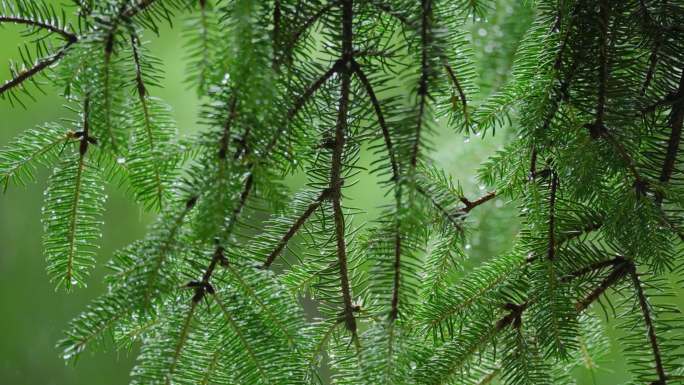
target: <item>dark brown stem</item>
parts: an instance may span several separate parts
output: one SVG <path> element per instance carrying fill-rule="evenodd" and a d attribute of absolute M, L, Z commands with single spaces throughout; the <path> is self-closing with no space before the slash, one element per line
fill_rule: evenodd
<path fill-rule="evenodd" d="M 263 269 L 268 269 L 280 254 L 287 244 L 292 238 L 306 222 L 308 219 L 330 195 L 330 190 L 327 189 L 320 193 L 317 199 L 310 203 L 306 210 L 302 213 L 278 242 L 276 246 L 271 253 L 270 253 L 261 267 Z"/>
<path fill-rule="evenodd" d="M 333 150 L 329 191 L 331 191 L 337 248 L 337 252 L 341 285 L 344 307 L 344 318 L 346 327 L 352 334 L 355 341 L 357 328 L 352 301 L 347 261 L 345 233 L 345 220 L 341 204 L 341 189 L 343 182 L 342 176 L 343 156 L 346 141 L 348 112 L 350 96 L 351 76 L 351 61 L 353 53 L 353 33 L 352 29 L 353 15 L 353 5 L 352 0 L 342 0 L 342 59 L 344 63 L 340 71 L 341 81 L 340 97 L 338 108 L 338 114 L 335 132 L 335 142 Z"/>
<path fill-rule="evenodd" d="M 599 49 L 598 97 L 596 111 L 596 119 L 594 131 L 591 132 L 593 138 L 598 136 L 603 129 L 605 114 L 605 110 L 607 87 L 609 72 L 608 54 L 609 38 L 608 30 L 609 30 L 610 15 L 609 4 L 608 0 L 599 0 L 599 17 L 600 37 L 601 41 Z"/>
<path fill-rule="evenodd" d="M 157 0 L 140 0 L 137 4 L 123 11 L 120 15 L 124 18 L 131 18 L 144 11 L 149 7 L 154 4 Z"/>
<path fill-rule="evenodd" d="M 230 99 L 229 106 L 228 117 L 227 117 L 223 128 L 223 132 L 220 140 L 218 156 L 222 160 L 226 159 L 226 157 L 230 141 L 231 130 L 232 124 L 234 120 L 236 115 L 237 98 L 234 94 Z"/>
<path fill-rule="evenodd" d="M 684 98 L 680 98 L 672 107 L 669 119 L 671 130 L 668 141 L 668 145 L 664 163 L 663 164 L 660 176 L 660 181 L 666 183 L 670 181 L 675 168 L 675 163 L 679 150 L 684 120 Z M 680 77 L 678 93 L 684 96 L 684 68 Z M 662 203 L 663 198 L 662 194 L 656 194 L 656 199 L 658 204 Z"/>
<path fill-rule="evenodd" d="M 464 197 L 459 198 L 465 205 L 462 209 L 458 210 L 463 213 L 468 213 L 477 207 L 487 202 L 496 197 L 496 191 L 491 191 L 480 197 L 476 199 L 471 201 Z"/>
<path fill-rule="evenodd" d="M 557 248 L 564 244 L 573 240 L 585 234 L 587 234 L 600 229 L 603 225 L 602 221 L 593 222 L 578 230 L 573 230 L 570 232 L 565 233 L 556 239 L 556 246 Z M 534 255 L 527 258 L 526 261 L 527 263 L 531 263 L 535 261 L 538 257 L 538 255 Z"/>
<path fill-rule="evenodd" d="M 456 89 L 459 95 L 460 100 L 465 120 L 467 121 L 469 119 L 468 114 L 467 98 L 459 81 L 453 69 L 449 63 L 445 59 L 444 65 L 450 80 L 452 84 Z"/>
<path fill-rule="evenodd" d="M 9 23 L 22 24 L 44 29 L 49 31 L 60 35 L 66 39 L 70 43 L 74 43 L 78 41 L 78 37 L 73 33 L 66 30 L 60 27 L 49 23 L 45 21 L 29 19 L 15 16 L 10 16 L 0 15 L 0 24 L 5 22 Z"/>
<path fill-rule="evenodd" d="M 421 73 L 418 90 L 419 104 L 418 109 L 417 124 L 411 156 L 411 165 L 414 169 L 417 166 L 423 123 L 428 96 L 428 84 L 430 75 L 429 54 L 428 48 L 431 43 L 431 28 L 432 6 L 431 0 L 421 0 L 421 7 L 422 11 L 421 18 Z"/>
<path fill-rule="evenodd" d="M 602 280 L 600 284 L 585 297 L 577 302 L 575 305 L 575 309 L 579 312 L 586 310 L 590 305 L 606 292 L 606 290 L 614 285 L 622 279 L 628 273 L 629 261 L 615 264 L 614 268 L 608 276 Z"/>
<path fill-rule="evenodd" d="M 610 267 L 614 267 L 618 264 L 626 262 L 622 256 L 618 256 L 618 257 L 608 260 L 596 262 L 589 265 L 583 268 L 573 272 L 561 278 L 561 282 L 565 283 L 570 282 L 575 279 L 594 272 Z"/>
<path fill-rule="evenodd" d="M 332 76 L 342 68 L 343 64 L 341 60 L 338 60 L 333 66 L 309 86 L 300 97 L 295 100 L 292 107 L 288 112 L 284 123 L 281 127 L 272 137 L 266 148 L 265 153 L 269 154 L 273 151 L 288 125 L 289 125 L 291 121 L 305 105 L 307 102 L 319 88 L 323 86 Z"/>
<path fill-rule="evenodd" d="M 398 12 L 389 4 L 383 2 L 379 0 L 371 1 L 371 5 L 383 12 L 391 16 L 396 19 L 409 28 L 413 28 L 413 24 L 408 17 Z"/>
<path fill-rule="evenodd" d="M 51 56 L 40 60 L 32 67 L 20 72 L 14 77 L 0 86 L 0 95 L 1 95 L 13 88 L 20 85 L 25 81 L 31 78 L 42 71 L 48 68 L 62 59 L 73 42 L 69 42 L 61 48 L 61 49 Z"/>
<path fill-rule="evenodd" d="M 380 103 L 368 78 L 356 61 L 353 61 L 353 68 L 355 73 L 366 91 L 377 117 L 378 124 L 381 129 L 390 160 L 394 181 L 398 183 L 399 177 L 399 172 L 392 141 Z"/>
<path fill-rule="evenodd" d="M 150 152 L 154 153 L 156 145 L 152 129 L 152 125 L 148 102 L 147 96 L 147 92 L 143 77 L 142 68 L 140 57 L 138 50 L 138 46 L 140 42 L 137 36 L 133 32 L 130 36 L 136 75 L 136 81 L 138 96 L 143 112 L 145 132 L 148 138 Z M 153 162 L 156 190 L 156 194 L 158 201 L 159 209 L 163 208 L 164 198 L 164 186 L 162 182 L 162 173 L 157 162 Z"/>
<path fill-rule="evenodd" d="M 659 346 L 648 300 L 645 295 L 635 266 L 632 262 L 629 266 L 629 271 L 643 317 L 652 351 L 654 358 L 656 372 L 659 380 L 658 384 L 665 385 L 667 380 L 667 376 L 664 369 Z"/>
<path fill-rule="evenodd" d="M 312 15 L 306 20 L 304 22 L 298 30 L 294 32 L 292 37 L 288 46 L 288 50 L 292 48 L 300 39 L 303 34 L 317 21 L 336 4 L 336 1 L 331 1 L 318 11 Z"/>

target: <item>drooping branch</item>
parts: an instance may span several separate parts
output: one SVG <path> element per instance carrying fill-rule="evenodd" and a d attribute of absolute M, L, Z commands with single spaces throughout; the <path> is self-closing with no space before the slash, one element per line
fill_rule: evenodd
<path fill-rule="evenodd" d="M 276 246 L 267 257 L 261 267 L 263 269 L 268 269 L 280 254 L 285 247 L 292 238 L 306 222 L 309 218 L 331 194 L 331 190 L 327 189 L 320 193 L 316 200 L 310 203 L 306 210 L 299 216 L 288 230 L 278 242 Z"/>
<path fill-rule="evenodd" d="M 376 114 L 378 123 L 381 129 L 390 160 L 390 164 L 392 169 L 392 179 L 395 184 L 395 215 L 397 215 L 394 225 L 394 261 L 393 268 L 394 272 L 392 296 L 389 315 L 390 323 L 398 318 L 399 312 L 399 299 L 401 268 L 402 238 L 401 229 L 401 223 L 398 214 L 400 212 L 402 203 L 402 187 L 396 158 L 390 134 L 382 110 L 380 103 L 370 82 L 366 75 L 356 61 L 352 61 L 352 66 L 354 71 L 365 89 Z M 393 343 L 393 333 L 388 345 L 391 347 Z"/>
<path fill-rule="evenodd" d="M 341 83 L 338 107 L 338 114 L 335 132 L 329 188 L 331 192 L 337 249 L 341 289 L 344 306 L 344 319 L 346 328 L 351 332 L 354 340 L 358 343 L 356 321 L 352 302 L 347 259 L 345 232 L 345 220 L 341 204 L 341 188 L 344 182 L 342 178 L 343 156 L 346 142 L 348 113 L 351 89 L 351 63 L 353 52 L 353 33 L 352 29 L 353 15 L 353 0 L 342 0 L 342 60 L 344 64 L 340 71 Z"/>
<path fill-rule="evenodd" d="M 324 15 L 335 5 L 336 5 L 337 1 L 331 0 L 323 7 L 304 21 L 299 28 L 293 34 L 289 42 L 288 46 L 288 50 L 292 48 L 299 41 L 306 31 L 310 29 L 313 24 L 315 23 Z"/>
<path fill-rule="evenodd" d="M 138 48 L 140 43 L 138 38 L 133 32 L 130 37 L 135 67 L 136 78 L 135 78 L 138 97 L 140 104 L 142 108 L 145 132 L 149 146 L 150 153 L 155 153 L 156 148 L 148 102 L 147 95 L 147 90 L 144 82 L 141 63 Z M 163 206 L 163 201 L 164 195 L 161 171 L 158 162 L 152 162 L 153 166 L 155 182 L 156 196 L 160 210 Z"/>
<path fill-rule="evenodd" d="M 418 111 L 414 141 L 411 156 L 411 165 L 415 170 L 418 160 L 420 143 L 425 116 L 425 110 L 427 106 L 429 91 L 428 92 L 430 73 L 429 52 L 429 48 L 431 44 L 431 36 L 432 0 L 421 0 L 421 26 L 420 30 L 421 40 L 421 73 L 418 88 Z"/>
<path fill-rule="evenodd" d="M 598 92 L 596 110 L 596 118 L 594 124 L 588 126 L 592 138 L 597 139 L 602 136 L 605 129 L 604 122 L 606 106 L 607 90 L 607 86 L 609 74 L 609 63 L 608 59 L 609 39 L 610 5 L 608 0 L 599 0 L 599 19 L 598 21 L 600 29 L 599 62 L 598 85 Z"/>
<path fill-rule="evenodd" d="M 139 0 L 136 4 L 126 9 L 121 13 L 121 17 L 125 19 L 131 18 L 144 11 L 156 2 L 158 0 Z"/>
<path fill-rule="evenodd" d="M 228 115 L 224 124 L 222 135 L 220 140 L 218 156 L 223 161 L 226 157 L 230 141 L 232 124 L 236 116 L 237 97 L 234 95 L 230 98 Z"/>
<path fill-rule="evenodd" d="M 660 181 L 664 183 L 669 182 L 675 169 L 675 164 L 679 150 L 681 140 L 683 123 L 684 123 L 684 98 L 682 98 L 673 105 L 670 113 L 669 122 L 671 129 L 667 144 L 667 149 L 660 175 Z M 678 92 L 679 94 L 684 95 L 684 68 L 680 77 Z M 657 194 L 656 197 L 657 203 L 660 204 L 663 198 L 662 194 Z"/>
<path fill-rule="evenodd" d="M 70 41 L 62 47 L 54 54 L 48 57 L 38 60 L 33 66 L 18 73 L 14 77 L 3 84 L 0 88 L 0 96 L 6 92 L 22 84 L 22 83 L 55 64 L 65 56 L 68 50 L 74 43 Z"/>
<path fill-rule="evenodd" d="M 663 366 L 663 362 L 657 338 L 649 303 L 644 293 L 635 265 L 630 263 L 629 268 L 629 272 L 635 291 L 643 317 L 654 359 L 656 372 L 659 380 L 658 384 L 666 385 L 667 377 Z"/>
<path fill-rule="evenodd" d="M 74 43 L 78 40 L 78 36 L 71 32 L 66 29 L 54 24 L 42 20 L 38 20 L 16 16 L 4 15 L 0 15 L 0 24 L 5 23 L 10 23 L 26 25 L 37 28 L 44 29 L 62 36 L 67 42 Z"/>
<path fill-rule="evenodd" d="M 352 66 L 359 80 L 363 86 L 369 98 L 371 105 L 372 105 L 376 115 L 378 124 L 380 127 L 390 160 L 390 164 L 392 169 L 393 179 L 396 183 L 399 179 L 399 171 L 397 163 L 396 156 L 388 127 L 379 101 L 371 83 L 365 73 L 356 61 L 352 61 Z"/>
<path fill-rule="evenodd" d="M 447 73 L 452 84 L 456 89 L 458 93 L 463 112 L 465 121 L 469 121 L 469 117 L 467 99 L 462 87 L 454 71 L 449 63 L 445 58 L 444 63 L 444 67 Z"/>
<path fill-rule="evenodd" d="M 491 191 L 478 198 L 474 200 L 469 200 L 465 197 L 460 197 L 461 202 L 466 206 L 459 210 L 462 213 L 467 214 L 475 208 L 487 202 L 496 197 L 496 191 Z"/>

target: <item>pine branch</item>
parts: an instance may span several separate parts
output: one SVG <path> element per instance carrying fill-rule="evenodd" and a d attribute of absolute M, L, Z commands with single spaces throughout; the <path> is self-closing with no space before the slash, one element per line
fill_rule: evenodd
<path fill-rule="evenodd" d="M 607 84 L 609 73 L 608 53 L 609 47 L 609 37 L 610 7 L 609 2 L 605 0 L 599 0 L 599 25 L 601 33 L 600 38 L 599 56 L 598 95 L 596 110 L 596 120 L 594 124 L 590 129 L 591 136 L 595 139 L 602 135 L 603 131 L 605 131 L 604 122 L 606 103 Z"/>
<path fill-rule="evenodd" d="M 645 295 L 634 263 L 630 261 L 628 269 L 636 294 L 643 317 L 652 351 L 655 364 L 655 368 L 658 378 L 658 384 L 666 385 L 668 377 L 665 372 L 663 365 L 663 361 L 652 317 L 648 300 Z"/>
<path fill-rule="evenodd" d="M 475 208 L 487 202 L 496 197 L 496 192 L 492 191 L 487 193 L 480 197 L 474 200 L 469 200 L 465 197 L 460 197 L 460 201 L 464 203 L 465 207 L 460 210 L 462 213 L 467 214 Z"/>
<path fill-rule="evenodd" d="M 606 292 L 605 291 L 613 286 L 626 276 L 629 271 L 630 262 L 620 260 L 617 264 L 614 265 L 613 269 L 609 275 L 601 281 L 602 282 L 586 296 L 575 304 L 575 308 L 579 313 L 585 310 L 602 295 Z M 577 273 L 571 275 L 575 276 Z"/>
<path fill-rule="evenodd" d="M 353 52 L 353 33 L 352 29 L 353 15 L 353 0 L 342 0 L 342 67 L 340 71 L 341 81 L 339 102 L 330 176 L 330 190 L 335 226 L 335 231 L 341 288 L 343 298 L 345 326 L 352 334 L 354 340 L 358 343 L 356 333 L 357 328 L 352 301 L 347 261 L 347 256 L 345 236 L 345 220 L 341 204 L 341 189 L 344 182 L 341 176 L 347 131 L 347 122 L 351 88 L 351 63 Z"/>
<path fill-rule="evenodd" d="M 333 6 L 337 5 L 337 1 L 332 0 L 327 2 L 327 4 L 315 13 L 305 20 L 297 30 L 293 34 L 288 45 L 287 51 L 291 50 L 295 44 L 299 42 L 301 38 L 318 20 L 331 10 Z"/>
<path fill-rule="evenodd" d="M 27 25 L 33 27 L 37 28 L 44 29 L 57 34 L 63 37 L 68 42 L 72 44 L 78 42 L 78 36 L 64 28 L 46 21 L 27 18 L 18 16 L 4 15 L 0 15 L 0 24 L 5 23 L 11 23 Z"/>
<path fill-rule="evenodd" d="M 21 85 L 24 82 L 32 78 L 36 75 L 49 68 L 59 61 L 65 56 L 69 48 L 75 43 L 70 41 L 52 55 L 48 57 L 39 60 L 30 68 L 24 70 L 15 75 L 13 78 L 5 82 L 0 88 L 0 96 L 14 88 Z"/>
<path fill-rule="evenodd" d="M 303 213 L 299 216 L 288 230 L 278 242 L 276 246 L 263 263 L 261 267 L 263 269 L 268 269 L 275 260 L 280 254 L 290 240 L 306 222 L 309 218 L 320 206 L 323 202 L 331 197 L 332 191 L 328 189 L 326 189 L 319 194 L 318 198 L 311 203 Z"/>
<path fill-rule="evenodd" d="M 364 88 L 376 114 L 378 125 L 380 126 L 389 157 L 392 170 L 393 179 L 395 182 L 399 180 L 399 171 L 390 133 L 388 126 L 383 114 L 381 106 L 373 87 L 365 73 L 357 62 L 353 59 L 352 64 L 353 69 Z"/>
<path fill-rule="evenodd" d="M 147 91 L 144 83 L 140 58 L 138 51 L 139 39 L 135 34 L 131 34 L 130 39 L 135 67 L 137 92 L 139 101 L 143 112 L 144 126 L 144 130 L 147 137 L 146 140 L 149 147 L 149 152 L 153 154 L 157 151 L 155 140 L 152 130 L 152 126 L 149 107 L 147 101 Z M 159 209 L 163 208 L 164 189 L 161 172 L 157 161 L 152 161 L 153 165 L 154 181 L 156 201 Z"/>
<path fill-rule="evenodd" d="M 418 87 L 418 110 L 417 123 L 410 163 L 413 169 L 417 166 L 421 136 L 426 106 L 429 94 L 428 90 L 431 70 L 429 62 L 429 48 L 432 43 L 431 34 L 432 0 L 421 0 L 421 25 L 420 29 L 421 39 L 421 74 Z"/>
<path fill-rule="evenodd" d="M 458 93 L 464 116 L 466 122 L 469 121 L 469 117 L 467 99 L 462 87 L 453 69 L 447 60 L 445 58 L 444 62 L 444 66 L 447 73 L 452 84 L 456 89 Z M 455 106 L 456 103 L 451 103 Z"/>
<path fill-rule="evenodd" d="M 682 128 L 684 121 L 684 98 L 682 98 L 672 106 L 669 119 L 671 129 L 667 144 L 667 149 L 660 175 L 660 181 L 664 183 L 669 182 L 675 169 L 675 162 L 679 153 L 680 144 L 682 132 Z M 679 94 L 684 95 L 684 68 L 680 77 L 678 92 Z M 657 194 L 656 199 L 659 205 L 663 198 L 662 194 Z"/>

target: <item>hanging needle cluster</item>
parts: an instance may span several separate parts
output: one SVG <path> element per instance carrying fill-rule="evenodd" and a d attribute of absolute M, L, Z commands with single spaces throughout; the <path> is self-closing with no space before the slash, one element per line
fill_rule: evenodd
<path fill-rule="evenodd" d="M 117 252 L 107 263 L 107 291 L 70 323 L 58 345 L 67 360 L 76 360 L 85 350 L 140 348 L 130 384 L 413 384 L 516 385 L 575 384 L 572 372 L 579 367 L 594 368 L 609 348 L 602 308 L 610 328 L 618 328 L 632 384 L 684 385 L 684 318 L 671 299 L 684 278 L 684 166 L 680 146 L 684 116 L 684 3 L 680 0 L 530 0 L 533 20 L 522 36 L 507 81 L 487 98 L 478 98 L 479 73 L 473 60 L 471 26 L 497 3 L 491 0 L 79 0 L 57 7 L 35 0 L 0 0 L 0 26 L 11 24 L 25 31 L 20 61 L 12 64 L 10 78 L 0 85 L 0 102 L 30 109 L 34 93 L 49 82 L 70 109 L 70 119 L 26 130 L 0 151 L 0 183 L 4 189 L 34 181 L 38 166 L 51 168 L 43 207 L 44 247 L 48 276 L 57 288 L 69 291 L 87 284 L 90 271 L 103 256 L 97 254 L 108 182 L 124 190 L 142 209 L 157 215 L 146 236 Z M 179 137 L 170 107 L 153 93 L 164 85 L 161 61 L 150 54 L 145 42 L 178 18 L 186 18 L 184 55 L 188 61 L 187 81 L 203 101 L 197 135 Z M 431 140 L 442 124 L 454 135 L 493 136 L 496 131 L 513 133 L 506 145 L 482 164 L 476 177 L 485 188 L 480 196 L 469 196 L 432 158 Z M 474 213 L 495 201 L 516 207 L 522 224 L 512 249 L 471 268 L 465 251 Z M 387 195 L 379 215 L 361 224 L 348 191 L 361 178 L 372 178 Z M 294 193 L 286 182 L 291 175 L 305 175 L 305 187 Z M 370 152 L 375 162 L 366 170 L 359 157 Z"/>

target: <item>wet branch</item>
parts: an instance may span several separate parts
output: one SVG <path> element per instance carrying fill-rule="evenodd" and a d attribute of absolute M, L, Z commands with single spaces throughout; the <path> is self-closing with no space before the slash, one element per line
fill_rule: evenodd
<path fill-rule="evenodd" d="M 629 268 L 629 272 L 641 310 L 646 328 L 650 345 L 653 353 L 655 364 L 655 369 L 659 379 L 658 383 L 663 385 L 666 384 L 667 378 L 664 369 L 661 355 L 659 347 L 648 300 L 645 295 L 635 265 L 630 263 Z"/>
<path fill-rule="evenodd" d="M 45 21 L 37 20 L 16 16 L 12 16 L 0 15 L 0 23 L 10 23 L 21 24 L 43 29 L 60 35 L 66 39 L 69 43 L 75 43 L 78 39 L 77 35 L 65 29 L 58 26 Z"/>
<path fill-rule="evenodd" d="M 287 244 L 292 238 L 306 222 L 309 218 L 331 194 L 331 190 L 327 189 L 320 193 L 317 199 L 310 203 L 306 210 L 300 215 L 278 242 L 276 246 L 273 250 L 267 257 L 261 268 L 264 269 L 268 269 L 280 254 Z"/>

